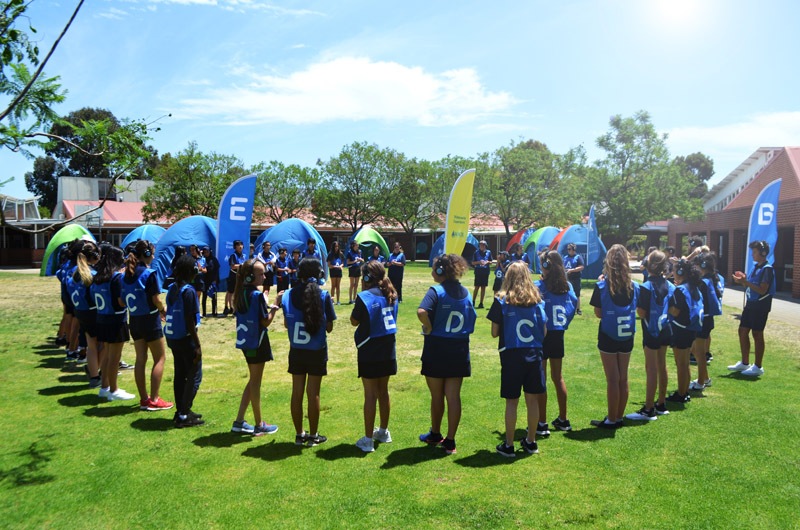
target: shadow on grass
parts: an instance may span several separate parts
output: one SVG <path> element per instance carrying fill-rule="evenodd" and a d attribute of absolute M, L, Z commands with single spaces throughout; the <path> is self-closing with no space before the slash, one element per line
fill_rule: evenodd
<path fill-rule="evenodd" d="M 73 393 L 85 390 L 86 385 L 58 385 L 56 386 L 48 387 L 36 390 L 38 394 L 44 396 L 54 396 Z"/>
<path fill-rule="evenodd" d="M 72 374 L 64 375 L 58 377 L 58 381 L 62 383 L 84 383 L 84 387 L 88 382 L 87 377 L 85 373 L 76 373 Z"/>
<path fill-rule="evenodd" d="M 614 438 L 617 431 L 610 429 L 605 429 L 592 426 L 583 429 L 577 430 L 574 427 L 573 430 L 564 433 L 565 438 L 572 440 L 584 442 L 594 442 L 603 439 Z"/>
<path fill-rule="evenodd" d="M 63 357 L 54 357 L 49 357 L 43 358 L 39 361 L 39 365 L 35 368 L 59 369 L 63 368 L 65 364 Z"/>
<path fill-rule="evenodd" d="M 72 407 L 95 406 L 103 403 L 107 403 L 107 398 L 101 398 L 95 393 L 77 395 L 60 398 L 57 402 L 63 406 Z"/>
<path fill-rule="evenodd" d="M 140 418 L 131 422 L 131 427 L 138 430 L 147 432 L 162 431 L 170 430 L 175 428 L 175 422 L 170 418 Z"/>
<path fill-rule="evenodd" d="M 64 349 L 53 346 L 45 348 L 34 348 L 34 354 L 42 356 L 54 356 L 58 355 L 65 356 Z"/>
<path fill-rule="evenodd" d="M 297 446 L 292 442 L 277 442 L 273 440 L 269 443 L 265 444 L 260 444 L 246 449 L 242 452 L 242 456 L 260 459 L 266 461 L 278 461 L 295 456 L 299 456 L 302 452 L 304 446 Z M 248 438 L 242 437 L 247 442 Z M 248 439 L 252 440 L 252 437 Z"/>
<path fill-rule="evenodd" d="M 533 456 L 524 451 L 517 451 L 517 457 L 513 458 L 504 457 L 498 454 L 493 450 L 483 449 L 469 456 L 454 460 L 454 463 L 464 467 L 475 468 L 484 468 L 511 464 L 522 456 Z"/>
<path fill-rule="evenodd" d="M 347 443 L 343 443 L 326 449 L 317 450 L 315 456 L 324 460 L 333 461 L 345 458 L 363 458 L 367 454 L 362 451 L 353 444 Z"/>
<path fill-rule="evenodd" d="M 742 373 L 737 371 L 732 371 L 728 373 L 716 377 L 720 378 L 737 380 L 753 382 L 757 382 L 760 381 L 760 377 L 748 376 L 742 375 Z"/>
<path fill-rule="evenodd" d="M 443 448 L 437 447 L 431 447 L 427 445 L 422 445 L 393 451 L 387 455 L 386 462 L 380 467 L 383 469 L 389 469 L 401 466 L 408 466 L 432 460 L 437 460 L 447 456 Z"/>
<path fill-rule="evenodd" d="M 0 483 L 7 481 L 15 487 L 19 487 L 49 483 L 55 480 L 55 476 L 43 472 L 43 468 L 51 459 L 51 455 L 55 450 L 50 447 L 39 447 L 39 441 L 32 443 L 25 449 L 14 454 L 29 461 L 25 463 L 8 469 L 0 469 Z"/>
<path fill-rule="evenodd" d="M 195 439 L 192 443 L 200 447 L 229 448 L 242 443 L 247 443 L 253 440 L 253 436 L 248 434 L 233 433 L 229 431 L 225 431 L 212 434 Z"/>
<path fill-rule="evenodd" d="M 88 409 L 83 412 L 84 415 L 90 417 L 113 417 L 125 415 L 137 412 L 139 411 L 138 406 L 134 407 L 131 405 L 118 405 L 116 406 L 99 406 Z"/>

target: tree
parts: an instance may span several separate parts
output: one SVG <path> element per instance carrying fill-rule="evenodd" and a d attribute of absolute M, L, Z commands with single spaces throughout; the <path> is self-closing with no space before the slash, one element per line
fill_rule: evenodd
<path fill-rule="evenodd" d="M 321 172 L 320 186 L 314 196 L 312 211 L 319 222 L 327 222 L 336 226 L 347 225 L 354 231 L 383 217 L 389 206 L 391 198 L 392 183 L 386 179 L 388 152 L 382 150 L 376 145 L 363 142 L 355 142 L 344 147 L 339 155 L 326 162 L 318 161 Z"/>
<path fill-rule="evenodd" d="M 676 215 L 690 219 L 701 218 L 703 214 L 702 201 L 689 195 L 697 187 L 697 180 L 681 172 L 676 164 L 672 163 L 665 143 L 667 135 L 658 135 L 646 111 L 640 111 L 628 119 L 618 115 L 611 117 L 609 131 L 597 139 L 597 145 L 607 153 L 603 160 L 595 161 L 585 180 L 588 198 L 595 205 L 597 224 L 606 244 L 627 242 L 641 226 L 650 221 L 668 219 Z"/>
<path fill-rule="evenodd" d="M 55 207 L 57 202 L 57 194 L 58 176 L 69 176 L 69 171 L 62 163 L 51 156 L 37 157 L 33 166 L 33 171 L 25 174 L 25 180 L 26 188 L 32 193 L 40 197 L 39 204 L 45 206 L 52 211 Z"/>
<path fill-rule="evenodd" d="M 237 157 L 215 153 L 205 154 L 199 151 L 196 142 L 190 142 L 186 149 L 174 156 L 165 153 L 153 171 L 153 185 L 144 194 L 142 198 L 146 204 L 142 209 L 144 221 L 163 219 L 173 223 L 190 215 L 200 215 L 216 217 L 220 201 L 227 188 L 237 179 L 245 175 L 243 163 Z"/>
<path fill-rule="evenodd" d="M 302 211 L 311 206 L 313 195 L 320 181 L 319 171 L 315 168 L 308 168 L 293 164 L 287 166 L 277 161 L 272 161 L 268 163 L 261 163 L 253 167 L 250 172 L 257 174 L 258 182 L 256 190 L 254 217 L 262 219 L 268 219 L 276 223 L 295 217 Z"/>
<path fill-rule="evenodd" d="M 417 230 L 423 226 L 430 226 L 440 218 L 439 214 L 434 206 L 432 189 L 437 173 L 435 165 L 425 160 L 407 159 L 403 154 L 391 151 L 387 163 L 387 176 L 393 187 L 392 196 L 385 214 L 386 220 L 399 224 L 407 234 L 413 238 Z M 412 245 L 412 254 L 411 259 L 415 259 L 416 245 Z"/>
<path fill-rule="evenodd" d="M 531 139 L 517 144 L 513 142 L 508 146 L 501 147 L 493 153 L 487 153 L 480 157 L 482 170 L 477 177 L 476 198 L 478 210 L 484 214 L 497 216 L 504 225 L 507 237 L 511 237 L 511 226 L 517 229 L 535 226 L 567 224 L 580 216 L 580 206 L 572 195 L 571 175 L 583 165 L 582 150 L 573 150 L 563 157 L 552 153 L 545 144 Z"/>
<path fill-rule="evenodd" d="M 696 178 L 697 184 L 690 194 L 691 198 L 697 198 L 701 199 L 708 191 L 707 181 L 715 174 L 713 160 L 700 152 L 684 156 L 679 156 L 674 158 L 673 163 L 677 165 L 685 178 Z"/>

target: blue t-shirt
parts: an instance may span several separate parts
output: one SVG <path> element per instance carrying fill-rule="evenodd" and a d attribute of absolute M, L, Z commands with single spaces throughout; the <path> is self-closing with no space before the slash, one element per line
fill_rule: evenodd
<path fill-rule="evenodd" d="M 530 270 L 530 260 L 527 254 L 523 253 L 521 257 L 516 255 L 517 254 L 511 254 L 509 259 L 509 263 L 513 263 L 517 261 L 522 261 L 528 265 L 528 266 Z"/>
<path fill-rule="evenodd" d="M 350 263 L 350 262 L 362 257 L 361 251 L 359 250 L 354 253 L 352 250 L 348 250 L 346 257 L 347 261 L 347 266 L 351 272 L 355 272 L 359 270 L 363 262 Z"/>
<path fill-rule="evenodd" d="M 367 259 L 367 262 L 376 261 L 381 262 L 379 263 L 384 263 L 387 261 L 386 260 L 382 255 L 374 256 L 374 254 Z"/>
<path fill-rule="evenodd" d="M 563 257 L 564 267 L 568 276 L 573 276 L 580 275 L 582 271 L 570 272 L 574 269 L 581 266 L 584 266 L 584 260 L 580 254 L 576 253 L 575 256 L 570 257 L 568 254 Z"/>
<path fill-rule="evenodd" d="M 370 321 L 372 314 L 365 304 L 361 296 L 357 296 L 351 318 L 359 321 L 359 326 L 355 329 L 354 339 L 358 349 L 358 362 L 365 362 L 382 361 L 396 358 L 396 333 L 391 333 L 377 337 L 369 338 L 371 330 Z M 373 287 L 368 292 L 374 296 L 379 297 L 383 296 L 379 288 Z M 395 301 L 395 309 L 397 304 Z"/>

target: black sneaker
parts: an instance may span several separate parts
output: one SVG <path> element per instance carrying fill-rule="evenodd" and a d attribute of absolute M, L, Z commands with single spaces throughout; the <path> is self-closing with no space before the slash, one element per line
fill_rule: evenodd
<path fill-rule="evenodd" d="M 496 446 L 496 452 L 501 455 L 508 458 L 514 458 L 515 454 L 513 446 L 507 446 L 505 442 L 503 442 Z"/>
<path fill-rule="evenodd" d="M 679 403 L 684 403 L 687 401 L 688 393 L 685 397 L 676 391 L 666 397 L 666 401 L 674 402 Z"/>
<path fill-rule="evenodd" d="M 444 439 L 441 433 L 428 432 L 419 436 L 420 441 L 428 444 L 435 445 L 442 443 Z"/>
<path fill-rule="evenodd" d="M 323 443 L 327 441 L 327 437 L 317 433 L 316 435 L 310 435 L 306 436 L 306 444 L 309 448 Z M 297 435 L 295 443 L 297 445 Z"/>
<path fill-rule="evenodd" d="M 657 402 L 655 405 L 655 410 L 657 415 L 668 415 L 669 411 L 666 406 L 666 403 L 658 404 Z"/>
<path fill-rule="evenodd" d="M 477 306 L 478 309 L 482 309 L 484 308 L 484 304 L 482 303 Z"/>
<path fill-rule="evenodd" d="M 577 309 L 576 312 L 577 315 L 582 315 L 582 311 L 579 309 Z"/>
<path fill-rule="evenodd" d="M 655 408 L 648 409 L 643 405 L 637 412 L 626 415 L 626 419 L 637 421 L 652 421 L 657 419 L 657 414 Z"/>
<path fill-rule="evenodd" d="M 696 365 L 697 363 L 697 361 L 693 353 L 690 353 L 690 364 L 692 365 Z"/>
<path fill-rule="evenodd" d="M 530 454 L 538 454 L 538 446 L 536 441 L 530 442 L 527 441 L 527 438 L 523 438 L 521 441 L 522 448 Z"/>
<path fill-rule="evenodd" d="M 558 417 L 551 422 L 551 423 L 554 430 L 565 431 L 571 431 L 571 425 L 569 420 L 562 420 Z"/>
<path fill-rule="evenodd" d="M 713 361 L 713 356 L 710 352 L 706 352 L 706 362 L 709 363 Z"/>
<path fill-rule="evenodd" d="M 607 423 L 607 417 L 602 420 L 591 420 L 590 423 L 591 425 L 599 428 L 612 430 L 618 428 L 618 423 Z"/>
<path fill-rule="evenodd" d="M 193 427 L 202 425 L 206 422 L 200 419 L 190 415 L 187 415 L 184 419 L 180 419 L 180 416 L 175 423 L 175 427 L 179 429 Z"/>
<path fill-rule="evenodd" d="M 691 401 L 691 396 L 687 393 L 685 397 L 684 395 L 683 403 L 687 403 Z"/>
<path fill-rule="evenodd" d="M 454 440 L 455 439 L 451 439 L 445 438 L 442 443 L 442 446 L 445 450 L 448 455 L 456 453 L 456 444 Z"/>
<path fill-rule="evenodd" d="M 536 434 L 538 436 L 549 436 L 550 434 L 549 428 L 547 423 L 537 423 Z"/>

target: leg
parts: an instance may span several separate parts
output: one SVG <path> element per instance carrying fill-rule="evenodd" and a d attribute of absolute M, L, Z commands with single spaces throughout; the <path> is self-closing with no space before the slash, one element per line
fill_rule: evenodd
<path fill-rule="evenodd" d="M 755 349 L 755 363 L 759 368 L 763 368 L 763 358 L 765 350 L 764 331 L 762 330 L 758 331 L 754 329 L 752 332 L 754 341 Z"/>
<path fill-rule="evenodd" d="M 704 384 L 708 378 L 708 369 L 705 354 L 708 349 L 708 339 L 702 338 L 696 338 L 692 347 L 695 358 L 697 361 L 697 370 L 698 376 L 697 380 L 699 384 Z"/>
<path fill-rule="evenodd" d="M 239 422 L 243 421 L 249 404 L 251 400 L 250 382 L 248 379 L 248 382 L 244 388 L 240 401 L 240 404 L 235 421 Z"/>
<path fill-rule="evenodd" d="M 256 427 L 262 423 L 262 415 L 260 397 L 261 399 L 260 391 L 264 367 L 265 363 L 260 363 L 256 364 L 248 364 L 248 367 L 250 376 L 248 385 L 249 389 L 249 400 L 251 404 L 254 416 L 255 423 Z"/>
<path fill-rule="evenodd" d="M 481 286 L 480 289 L 481 294 L 481 298 L 480 305 L 483 305 L 485 296 L 486 288 L 486 286 Z"/>
<path fill-rule="evenodd" d="M 156 339 L 158 340 L 148 342 L 147 345 L 153 357 L 154 363 L 151 373 L 150 387 L 151 389 L 150 395 L 151 399 L 156 400 L 160 397 L 160 387 L 163 375 L 165 360 L 165 343 L 163 338 Z"/>
<path fill-rule="evenodd" d="M 505 418 L 506 440 L 506 445 L 510 447 L 514 445 L 514 439 L 517 416 L 517 411 L 519 399 L 506 399 Z M 535 435 L 535 429 L 533 429 L 534 437 Z M 529 434 L 531 431 L 529 428 Z"/>
<path fill-rule="evenodd" d="M 743 364 L 749 365 L 750 357 L 750 347 L 751 347 L 749 335 L 750 335 L 750 328 L 742 327 L 741 326 L 738 328 L 738 332 L 741 354 L 741 359 Z"/>
<path fill-rule="evenodd" d="M 476 306 L 478 305 L 477 298 L 477 294 L 479 290 L 479 286 L 475 286 L 473 290 L 473 292 L 472 297 L 474 306 Z"/>
<path fill-rule="evenodd" d="M 73 316 L 70 321 L 69 335 L 68 337 L 69 343 L 69 347 L 70 351 L 77 351 L 79 348 L 79 337 L 80 323 L 78 319 Z"/>
<path fill-rule="evenodd" d="M 202 360 L 195 362 L 194 359 L 194 348 L 190 348 L 187 361 L 189 365 L 189 370 L 187 378 L 187 382 L 184 388 L 184 402 L 187 411 L 190 411 L 202 380 Z"/>
<path fill-rule="evenodd" d="M 441 433 L 441 425 L 444 412 L 444 386 L 445 380 L 441 378 L 435 378 L 426 376 L 426 381 L 431 394 L 431 431 L 437 433 Z"/>
<path fill-rule="evenodd" d="M 216 316 L 217 314 L 217 295 L 216 293 L 211 297 L 212 315 Z"/>
<path fill-rule="evenodd" d="M 87 367 L 90 378 L 98 377 L 99 367 L 99 360 L 98 343 L 96 337 L 91 337 L 87 335 Z"/>
<path fill-rule="evenodd" d="M 615 422 L 618 418 L 616 416 L 619 408 L 620 394 L 619 396 L 620 380 L 619 367 L 617 359 L 618 354 L 610 354 L 601 352 L 601 358 L 607 382 L 607 408 L 608 412 L 607 416 L 609 422 Z"/>
<path fill-rule="evenodd" d="M 623 418 L 629 395 L 629 389 L 628 370 L 630 358 L 630 353 L 626 354 L 617 354 L 619 381 L 619 398 L 616 419 L 618 420 Z"/>
<path fill-rule="evenodd" d="M 533 394 L 525 393 L 524 395 L 526 404 L 528 425 L 530 426 L 539 418 L 540 414 L 538 408 L 539 398 L 539 394 Z M 528 442 L 535 442 L 536 429 L 529 426 L 527 438 Z M 516 415 L 516 407 L 515 409 L 515 417 Z"/>
<path fill-rule="evenodd" d="M 689 347 L 685 349 L 673 349 L 676 363 L 678 384 L 678 393 L 683 396 L 687 395 L 690 379 L 690 364 L 689 357 L 691 351 Z"/>
<path fill-rule="evenodd" d="M 206 290 L 203 290 L 202 295 L 202 315 L 204 318 L 207 314 L 206 307 L 206 302 L 208 297 L 207 292 Z"/>
<path fill-rule="evenodd" d="M 658 384 L 658 399 L 657 403 L 662 405 L 665 403 L 668 381 L 668 372 L 666 362 L 666 353 L 667 347 L 663 345 L 657 352 L 656 357 Z"/>
<path fill-rule="evenodd" d="M 320 412 L 320 392 L 322 376 L 310 375 L 308 377 L 307 389 L 309 426 L 309 433 L 313 435 L 318 433 L 318 427 Z"/>
<path fill-rule="evenodd" d="M 149 396 L 145 379 L 145 373 L 148 356 L 147 357 L 148 349 L 147 343 L 144 339 L 134 340 L 134 346 L 136 357 L 136 361 L 134 369 L 135 382 L 141 400 L 145 400 L 149 398 Z"/>
<path fill-rule="evenodd" d="M 653 408 L 655 403 L 654 401 L 659 375 L 657 372 L 658 368 L 656 358 L 658 355 L 659 350 L 654 350 L 645 346 L 644 349 L 646 377 L 646 392 L 645 407 L 649 410 Z"/>
<path fill-rule="evenodd" d="M 173 384 L 174 398 L 176 405 L 176 412 L 179 414 L 186 414 L 186 409 L 183 402 L 184 388 L 187 384 L 188 368 L 185 359 L 186 355 L 179 346 L 178 348 L 172 348 L 174 363 L 174 377 Z"/>
<path fill-rule="evenodd" d="M 297 434 L 303 433 L 303 399 L 305 391 L 306 381 L 306 374 L 292 374 L 292 387 L 291 404 L 290 404 L 293 423 Z"/>
<path fill-rule="evenodd" d="M 551 379 L 552 379 L 556 392 L 560 419 L 566 421 L 567 417 L 567 389 L 563 377 L 562 366 L 563 362 L 563 358 L 555 358 L 550 360 Z"/>
<path fill-rule="evenodd" d="M 461 403 L 460 392 L 463 380 L 460 376 L 455 378 L 448 378 L 444 380 L 444 392 L 447 402 L 448 429 L 446 439 L 454 440 L 460 422 L 461 414 Z"/>
<path fill-rule="evenodd" d="M 390 416 L 391 405 L 389 392 L 388 389 L 388 384 L 390 376 L 386 376 L 378 379 L 378 398 L 380 414 L 380 428 L 384 430 L 388 429 L 388 424 Z"/>
<path fill-rule="evenodd" d="M 103 372 L 104 374 L 108 371 L 108 379 L 111 392 L 114 392 L 118 390 L 117 382 L 118 376 L 118 368 L 124 343 L 121 342 L 117 343 L 106 344 L 109 350 L 107 356 L 106 367 Z"/>
<path fill-rule="evenodd" d="M 543 392 L 539 394 L 535 394 L 537 401 L 537 408 L 539 413 L 537 418 L 538 423 L 547 423 L 547 392 Z M 548 359 L 543 357 L 541 365 L 543 373 L 546 378 L 547 371 L 547 367 Z M 529 428 L 533 424 L 529 423 Z M 526 395 L 526 401 L 527 399 L 527 394 Z"/>
<path fill-rule="evenodd" d="M 363 407 L 364 421 L 364 430 L 366 438 L 372 438 L 374 429 L 374 425 L 376 413 L 376 405 L 378 397 L 378 380 L 374 379 L 362 378 L 362 383 L 364 390 L 364 403 Z"/>

